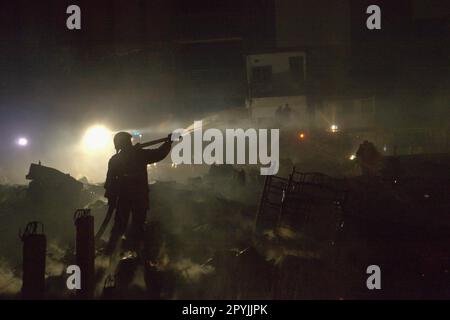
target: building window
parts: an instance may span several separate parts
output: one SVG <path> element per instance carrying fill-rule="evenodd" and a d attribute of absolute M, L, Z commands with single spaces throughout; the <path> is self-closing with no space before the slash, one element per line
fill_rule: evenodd
<path fill-rule="evenodd" d="M 303 81 L 305 76 L 304 63 L 304 57 L 302 56 L 296 56 L 292 57 L 289 57 L 289 62 L 290 70 L 291 74 L 295 80 L 299 81 Z"/>
<path fill-rule="evenodd" d="M 253 67 L 252 70 L 252 81 L 258 83 L 266 83 L 271 81 L 272 75 L 272 66 L 259 66 L 257 67 Z"/>

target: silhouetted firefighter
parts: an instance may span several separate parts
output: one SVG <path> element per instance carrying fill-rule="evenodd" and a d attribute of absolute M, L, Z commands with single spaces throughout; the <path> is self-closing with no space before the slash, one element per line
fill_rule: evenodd
<path fill-rule="evenodd" d="M 137 144 L 132 146 L 132 136 L 126 132 L 118 132 L 114 138 L 114 145 L 117 152 L 109 161 L 105 187 L 106 191 L 105 196 L 108 200 L 109 208 L 109 212 L 116 209 L 114 225 L 112 229 L 109 241 L 106 248 L 106 254 L 112 254 L 116 246 L 119 239 L 125 234 L 130 214 L 132 215 L 131 228 L 128 238 L 125 244 L 125 249 L 135 253 L 138 251 L 143 234 L 147 210 L 149 210 L 147 165 L 163 160 L 169 154 L 171 147 L 171 137 L 160 140 L 165 141 L 158 149 L 143 149 L 143 145 Z"/>
<path fill-rule="evenodd" d="M 379 164 L 381 159 L 381 155 L 380 154 L 374 145 L 374 144 L 366 140 L 359 146 L 359 147 L 356 153 L 356 158 L 361 168 L 362 175 L 368 177 L 375 175 Z"/>

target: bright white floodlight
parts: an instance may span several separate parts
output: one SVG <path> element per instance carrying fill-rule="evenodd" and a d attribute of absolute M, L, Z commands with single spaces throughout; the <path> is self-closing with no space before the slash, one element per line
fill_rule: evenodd
<path fill-rule="evenodd" d="M 86 132 L 83 138 L 83 144 L 84 148 L 88 151 L 96 151 L 105 149 L 111 142 L 111 131 L 105 127 L 101 125 L 96 125 L 89 128 Z"/>
<path fill-rule="evenodd" d="M 26 147 L 28 144 L 28 139 L 24 137 L 20 137 L 17 141 L 17 145 L 19 145 L 21 147 Z"/>
<path fill-rule="evenodd" d="M 338 132 L 339 129 L 337 125 L 336 124 L 332 124 L 330 127 L 331 132 L 334 132 L 332 133 Z"/>

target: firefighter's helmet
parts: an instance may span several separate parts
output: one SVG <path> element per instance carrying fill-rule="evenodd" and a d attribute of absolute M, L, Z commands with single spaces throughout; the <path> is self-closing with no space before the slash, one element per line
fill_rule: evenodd
<path fill-rule="evenodd" d="M 123 149 L 132 145 L 132 135 L 127 132 L 118 132 L 114 137 L 114 144 L 116 151 L 119 151 Z"/>

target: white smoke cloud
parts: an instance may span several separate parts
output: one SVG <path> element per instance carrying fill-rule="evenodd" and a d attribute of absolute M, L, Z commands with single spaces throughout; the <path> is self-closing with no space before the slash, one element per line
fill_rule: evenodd
<path fill-rule="evenodd" d="M 183 259 L 178 261 L 173 264 L 173 269 L 179 272 L 186 281 L 193 282 L 198 282 L 202 276 L 210 274 L 215 271 L 214 267 L 207 265 L 203 265 L 197 264 L 193 262 L 189 259 Z"/>
<path fill-rule="evenodd" d="M 15 275 L 12 268 L 4 261 L 0 259 L 0 296 L 6 295 L 7 296 L 11 296 L 15 295 L 19 293 L 21 289 L 22 283 L 21 279 Z"/>

